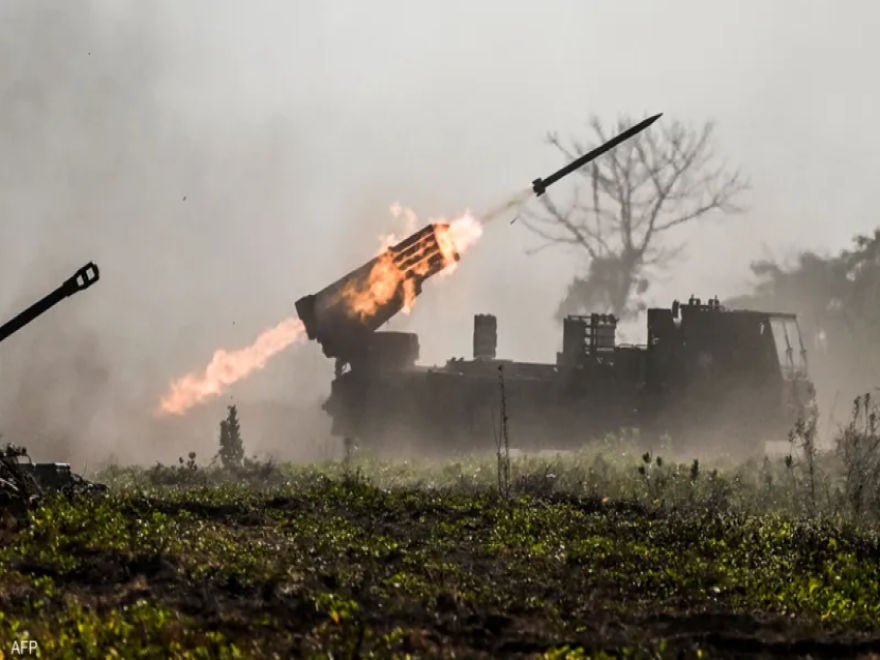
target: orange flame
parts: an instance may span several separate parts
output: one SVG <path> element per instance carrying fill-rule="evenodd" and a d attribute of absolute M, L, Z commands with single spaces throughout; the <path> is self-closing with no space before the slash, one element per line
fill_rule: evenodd
<path fill-rule="evenodd" d="M 433 220 L 435 244 L 426 238 L 416 245 L 414 253 L 408 257 L 404 270 L 395 261 L 395 254 L 387 249 L 400 241 L 391 235 L 382 238 L 383 246 L 364 286 L 350 285 L 341 293 L 354 313 L 363 316 L 372 315 L 402 289 L 404 313 L 410 313 L 416 298 L 416 285 L 412 276 L 426 275 L 432 269 L 431 258 L 436 259 L 437 249 L 442 259 L 441 275 L 453 272 L 457 265 L 456 255 L 461 255 L 481 237 L 483 229 L 481 222 L 467 212 L 462 216 L 449 221 L 441 219 Z M 211 362 L 203 373 L 194 372 L 181 377 L 172 382 L 168 392 L 161 400 L 158 413 L 180 415 L 199 403 L 217 396 L 227 387 L 265 366 L 271 357 L 305 337 L 305 327 L 299 319 L 293 318 L 284 321 L 261 334 L 252 345 L 232 352 L 220 349 L 215 352 Z M 393 215 L 404 220 L 408 235 L 412 234 L 417 223 L 417 216 L 412 210 L 396 203 L 390 208 Z"/>
<path fill-rule="evenodd" d="M 269 359 L 295 342 L 303 338 L 305 330 L 301 321 L 295 317 L 284 321 L 264 332 L 250 346 L 231 352 L 220 349 L 215 352 L 212 361 L 202 374 L 194 372 L 181 377 L 172 382 L 168 392 L 160 401 L 159 414 L 182 414 L 194 406 L 221 393 L 223 389 L 257 370 L 264 368 Z"/>
<path fill-rule="evenodd" d="M 457 262 L 453 255 L 457 253 L 461 255 L 481 238 L 483 231 L 483 224 L 468 212 L 463 215 L 449 222 L 447 227 L 437 232 L 437 240 L 447 265 L 441 275 L 451 274 L 457 268 Z"/>
<path fill-rule="evenodd" d="M 429 261 L 431 246 L 426 240 L 416 246 L 416 263 L 403 270 L 395 262 L 393 253 L 388 249 L 400 241 L 393 233 L 380 237 L 382 245 L 378 258 L 364 286 L 356 282 L 348 285 L 341 293 L 352 311 L 363 318 L 375 314 L 379 308 L 391 300 L 398 292 L 402 292 L 403 300 L 402 312 L 407 315 L 411 312 L 417 296 L 415 283 L 411 276 L 425 276 L 431 268 Z M 457 268 L 456 255 L 460 255 L 478 241 L 483 231 L 482 225 L 469 211 L 462 216 L 449 221 L 441 218 L 428 220 L 435 226 L 434 236 L 443 261 L 442 274 L 449 274 Z M 417 223 L 417 216 L 413 210 L 396 203 L 391 206 L 391 212 L 394 217 L 403 218 L 407 226 L 407 234 L 412 234 Z"/>
<path fill-rule="evenodd" d="M 379 257 L 369 275 L 366 286 L 358 286 L 357 282 L 349 283 L 341 293 L 346 300 L 351 311 L 362 317 L 367 317 L 375 314 L 380 307 L 392 299 L 397 292 L 402 281 L 406 290 L 405 274 L 395 265 L 391 252 L 385 251 Z"/>

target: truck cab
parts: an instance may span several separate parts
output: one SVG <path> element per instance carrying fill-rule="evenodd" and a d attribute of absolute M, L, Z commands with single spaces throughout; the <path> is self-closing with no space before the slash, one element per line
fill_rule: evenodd
<path fill-rule="evenodd" d="M 685 304 L 673 303 L 672 309 L 651 309 L 648 313 L 648 349 L 646 375 L 646 388 L 664 410 L 677 410 L 679 424 L 668 422 L 672 428 L 687 423 L 717 428 L 724 433 L 755 437 L 763 435 L 767 428 L 784 435 L 798 422 L 815 409 L 815 389 L 809 377 L 807 355 L 795 314 L 724 309 L 716 298 L 705 302 L 693 297 Z"/>

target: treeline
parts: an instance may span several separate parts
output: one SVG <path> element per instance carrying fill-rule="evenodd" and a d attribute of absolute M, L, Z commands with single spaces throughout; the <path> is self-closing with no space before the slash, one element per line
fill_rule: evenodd
<path fill-rule="evenodd" d="M 790 311 L 798 314 L 802 335 L 809 354 L 810 368 L 817 386 L 820 408 L 826 420 L 842 422 L 849 418 L 855 396 L 876 390 L 880 383 L 880 247 L 880 227 L 871 235 L 859 235 L 854 239 L 852 247 L 837 254 L 823 256 L 814 252 L 803 252 L 793 263 L 786 266 L 767 260 L 754 263 L 751 268 L 757 280 L 752 293 L 726 301 L 727 307 L 756 309 L 764 311 Z"/>

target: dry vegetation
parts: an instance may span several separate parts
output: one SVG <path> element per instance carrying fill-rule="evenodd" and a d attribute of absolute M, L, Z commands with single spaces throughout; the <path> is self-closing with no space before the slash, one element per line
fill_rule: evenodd
<path fill-rule="evenodd" d="M 705 468 L 697 462 L 670 465 L 662 456 L 640 455 L 625 439 L 613 438 L 578 453 L 542 458 L 480 457 L 443 464 L 387 464 L 359 455 L 346 462 L 307 467 L 249 461 L 227 447 L 225 463 L 199 466 L 194 455 L 174 466 L 105 469 L 100 477 L 112 486 L 109 495 L 93 498 L 49 497 L 21 517 L 8 517 L 2 532 L 0 583 L 0 648 L 7 652 L 25 634 L 38 641 L 43 657 L 453 657 L 730 657 L 754 654 L 840 658 L 880 652 L 880 539 L 880 432 L 871 400 L 860 400 L 834 451 L 817 452 L 808 427 L 792 437 L 792 456 Z"/>

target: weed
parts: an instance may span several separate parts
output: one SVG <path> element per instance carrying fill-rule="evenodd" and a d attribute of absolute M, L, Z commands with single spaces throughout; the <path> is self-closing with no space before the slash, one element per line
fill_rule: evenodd
<path fill-rule="evenodd" d="M 500 428 L 495 432 L 494 418 L 493 414 L 493 431 L 495 435 L 497 469 L 498 491 L 506 501 L 510 495 L 511 464 L 508 425 L 509 421 L 504 377 L 503 370 L 503 365 L 499 365 L 499 391 L 500 407 L 499 416 Z"/>
<path fill-rule="evenodd" d="M 297 466 L 243 459 L 238 469 L 198 464 L 194 453 L 172 466 L 109 469 L 99 477 L 112 488 L 106 498 L 81 501 L 50 495 L 39 502 L 18 522 L 0 530 L 0 650 L 26 634 L 38 641 L 43 657 L 498 657 L 595 658 L 736 657 L 744 655 L 852 656 L 880 651 L 880 575 L 878 430 L 871 400 L 861 399 L 831 453 L 810 445 L 810 426 L 795 430 L 790 457 L 726 464 L 677 463 L 660 454 L 635 454 L 625 441 L 613 439 L 568 455 L 512 458 L 500 430 L 494 456 L 464 458 L 454 464 L 390 464 L 362 454 L 322 466 Z"/>

